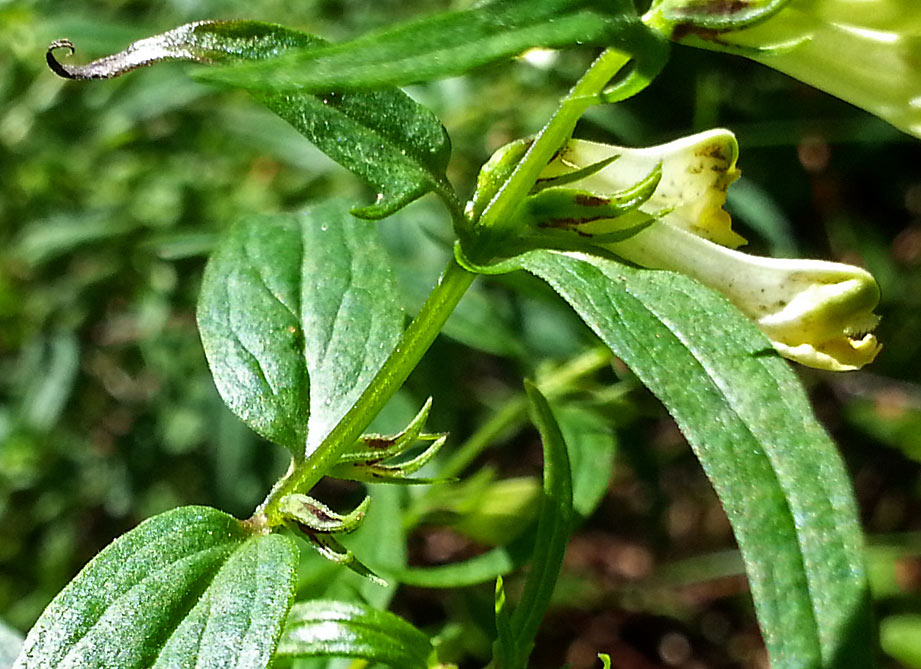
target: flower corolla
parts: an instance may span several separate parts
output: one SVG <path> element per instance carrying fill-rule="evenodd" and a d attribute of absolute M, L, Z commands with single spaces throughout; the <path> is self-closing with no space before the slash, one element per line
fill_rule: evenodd
<path fill-rule="evenodd" d="M 585 246 L 596 246 L 643 267 L 679 271 L 718 291 L 761 328 L 781 355 L 808 366 L 836 371 L 857 369 L 873 360 L 881 347 L 871 332 L 879 319 L 873 312 L 879 300 L 878 284 L 866 270 L 846 264 L 810 259 L 776 259 L 745 254 L 734 249 L 746 241 L 732 230 L 730 215 L 723 209 L 729 185 L 739 177 L 737 140 L 729 130 L 717 129 L 651 148 L 632 149 L 570 139 L 543 171 L 527 211 L 532 227 L 544 232 L 565 233 Z M 630 201 L 621 215 L 609 215 L 613 202 Z M 555 203 L 555 208 L 540 210 L 538 197 Z M 567 198 L 571 201 L 570 216 L 561 201 Z M 589 216 L 593 204 L 603 213 Z M 633 200 L 622 194 L 634 193 Z"/>

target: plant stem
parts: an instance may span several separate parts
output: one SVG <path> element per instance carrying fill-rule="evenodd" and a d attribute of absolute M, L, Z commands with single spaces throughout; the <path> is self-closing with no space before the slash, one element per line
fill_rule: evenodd
<path fill-rule="evenodd" d="M 260 509 L 268 518 L 270 526 L 276 524 L 278 504 L 285 495 L 312 488 L 338 460 L 339 456 L 356 442 L 367 427 L 401 386 L 426 352 L 477 275 L 462 268 L 452 258 L 434 289 L 404 333 L 395 349 L 372 381 L 349 411 L 318 447 L 272 490 Z"/>
<path fill-rule="evenodd" d="M 314 452 L 295 465 L 287 476 L 278 482 L 253 516 L 265 518 L 269 527 L 283 522 L 278 512 L 279 503 L 286 495 L 312 488 L 338 460 L 344 451 L 351 447 L 404 382 L 426 352 L 477 275 L 464 269 L 452 258 L 438 283 L 384 365 L 350 410 Z M 482 252 L 495 237 L 493 230 L 507 235 L 515 232 L 509 228 L 511 216 L 553 155 L 571 135 L 580 117 L 588 107 L 601 101 L 602 91 L 615 74 L 630 60 L 630 56 L 609 48 L 599 56 L 563 101 L 555 114 L 541 131 L 519 165 L 488 207 L 477 226 L 482 231 L 491 230 L 477 240 Z M 453 202 L 447 202 L 453 214 L 456 210 Z"/>
<path fill-rule="evenodd" d="M 489 253 L 491 245 L 502 238 L 514 235 L 514 211 L 530 190 L 555 153 L 571 136 L 579 119 L 589 107 L 602 101 L 601 94 L 605 87 L 623 66 L 632 59 L 630 55 L 609 48 L 598 57 L 561 103 L 556 113 L 538 134 L 533 143 L 512 174 L 483 213 L 476 225 L 481 234 L 475 249 L 470 250 L 472 257 Z"/>

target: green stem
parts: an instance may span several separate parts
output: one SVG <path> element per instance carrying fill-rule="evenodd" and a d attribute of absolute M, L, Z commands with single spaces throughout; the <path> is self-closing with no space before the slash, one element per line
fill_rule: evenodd
<path fill-rule="evenodd" d="M 373 380 L 345 416 L 318 447 L 301 462 L 273 489 L 259 511 L 268 517 L 269 525 L 275 525 L 281 518 L 276 518 L 280 501 L 286 495 L 312 488 L 338 460 L 341 455 L 358 440 L 367 427 L 401 386 L 426 352 L 477 275 L 462 268 L 452 258 L 437 284 L 415 318 L 404 333 L 395 349 Z"/>
<path fill-rule="evenodd" d="M 527 194 L 555 153 L 571 136 L 579 119 L 589 107 L 602 101 L 602 93 L 605 87 L 624 65 L 631 61 L 631 56 L 613 49 L 606 49 L 594 62 L 561 103 L 556 113 L 538 134 L 534 142 L 512 174 L 483 213 L 476 226 L 480 232 L 474 249 L 469 250 L 470 256 L 475 258 L 488 253 L 496 241 L 514 235 L 516 223 L 512 214 Z"/>
<path fill-rule="evenodd" d="M 354 443 L 400 387 L 424 355 L 477 275 L 464 269 L 452 258 L 435 288 L 387 361 L 351 409 L 314 452 L 293 466 L 289 474 L 277 483 L 254 515 L 273 527 L 282 521 L 278 511 L 279 503 L 286 495 L 312 488 Z M 490 234 L 478 235 L 477 250 L 488 252 L 489 245 L 502 237 L 514 234 L 511 216 L 554 154 L 571 135 L 580 117 L 588 107 L 602 101 L 605 86 L 630 59 L 628 55 L 609 48 L 599 56 L 561 104 L 556 113 L 542 130 L 519 165 L 486 210 L 476 226 L 482 231 L 489 230 Z M 455 214 L 456 204 L 448 198 L 447 205 Z"/>

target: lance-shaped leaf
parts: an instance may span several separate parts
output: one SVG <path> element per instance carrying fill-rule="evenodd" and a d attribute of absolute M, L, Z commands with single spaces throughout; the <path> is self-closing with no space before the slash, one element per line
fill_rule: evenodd
<path fill-rule="evenodd" d="M 354 210 L 355 215 L 365 218 L 383 218 L 429 191 L 436 190 L 449 200 L 455 196 L 444 174 L 450 155 L 450 142 L 442 125 L 429 110 L 394 88 L 362 92 L 334 91 L 335 86 L 315 90 L 316 95 L 295 91 L 285 95 L 258 93 L 255 97 L 288 122 L 329 156 L 371 184 L 379 193 L 375 204 Z M 290 50 L 305 52 L 328 45 L 324 39 L 280 26 L 253 21 L 202 21 L 181 26 L 165 33 L 135 42 L 122 52 L 82 65 L 71 65 L 57 61 L 53 51 L 60 48 L 75 49 L 67 39 L 51 43 L 46 56 L 49 66 L 59 75 L 73 79 L 99 79 L 116 77 L 132 70 L 165 61 L 189 61 L 206 64 L 222 64 L 271 60 Z"/>
<path fill-rule="evenodd" d="M 516 636 L 511 624 L 511 618 L 503 579 L 500 575 L 496 581 L 494 603 L 496 638 L 493 644 L 493 653 L 492 664 L 498 669 L 517 669 L 518 648 Z"/>
<path fill-rule="evenodd" d="M 206 266 L 198 309 L 198 322 L 204 348 L 219 392 L 232 411 L 263 436 L 290 449 L 298 459 L 317 446 L 362 393 L 395 346 L 402 331 L 403 318 L 386 252 L 380 246 L 373 225 L 351 218 L 339 203 L 326 203 L 298 215 L 250 216 L 231 227 Z"/>
<path fill-rule="evenodd" d="M 288 537 L 262 534 L 218 510 L 202 507 L 184 507 L 153 517 L 108 546 L 52 601 L 30 632 L 15 666 L 20 669 L 37 668 L 117 667 L 121 669 L 190 666 L 228 666 L 263 669 L 271 659 L 294 593 L 297 549 Z"/>
<path fill-rule="evenodd" d="M 495 0 L 466 10 L 435 15 L 322 49 L 298 49 L 270 62 L 244 63 L 227 68 L 200 72 L 198 76 L 206 80 L 272 92 L 318 91 L 336 88 L 365 88 L 383 85 L 402 85 L 463 73 L 475 67 L 514 56 L 534 47 L 560 48 L 576 45 L 612 46 L 639 57 L 639 69 L 648 76 L 663 65 L 666 48 L 660 37 L 639 22 L 632 4 L 624 0 Z"/>
<path fill-rule="evenodd" d="M 370 496 L 366 496 L 358 506 L 347 514 L 339 514 L 318 500 L 303 494 L 292 494 L 284 497 L 279 506 L 279 513 L 287 519 L 301 525 L 305 531 L 318 534 L 347 533 L 355 531 L 360 525 L 364 518 L 371 500 Z"/>
<path fill-rule="evenodd" d="M 699 458 L 727 513 L 744 559 L 754 601 L 773 667 L 872 667 L 872 630 L 861 536 L 852 489 L 838 453 L 813 414 L 799 382 L 788 366 L 772 352 L 767 338 L 720 295 L 683 276 L 669 272 L 637 269 L 611 260 L 583 254 L 536 251 L 518 259 L 526 269 L 547 281 L 668 408 Z"/>
<path fill-rule="evenodd" d="M 494 662 L 498 669 L 525 669 L 533 646 L 534 639 L 552 595 L 562 564 L 572 524 L 572 480 L 567 448 L 559 427 L 548 403 L 534 384 L 525 381 L 531 417 L 541 435 L 544 457 L 543 493 L 538 520 L 537 536 L 531 562 L 531 568 L 520 599 L 513 613 L 509 614 L 501 575 L 497 580 L 495 606 L 497 636 L 494 646 Z"/>
<path fill-rule="evenodd" d="M 529 403 L 529 413 L 541 436 L 544 457 L 543 492 L 538 519 L 537 536 L 529 574 L 520 600 L 512 616 L 511 623 L 516 635 L 521 667 L 526 667 L 535 637 L 550 600 L 561 569 L 572 525 L 573 511 L 573 496 L 571 470 L 567 448 L 560 428 L 547 401 L 534 384 L 526 381 L 525 386 Z"/>
<path fill-rule="evenodd" d="M 433 652 L 433 647 L 427 636 L 409 623 L 390 612 L 373 609 L 365 604 L 324 600 L 314 600 L 295 604 L 291 610 L 278 649 L 278 657 L 326 657 L 331 656 L 361 659 L 401 669 L 425 669 Z"/>

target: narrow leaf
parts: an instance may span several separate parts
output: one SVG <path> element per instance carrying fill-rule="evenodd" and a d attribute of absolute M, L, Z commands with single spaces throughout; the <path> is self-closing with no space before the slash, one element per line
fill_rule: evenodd
<path fill-rule="evenodd" d="M 368 182 L 378 191 L 377 202 L 354 211 L 357 216 L 374 219 L 385 217 L 427 192 L 435 190 L 452 199 L 453 192 L 444 174 L 450 155 L 450 142 L 442 125 L 429 110 L 395 88 L 364 92 L 333 92 L 334 87 L 325 87 L 310 94 L 291 90 L 286 94 L 258 93 L 254 97 L 288 122 L 330 157 Z M 46 58 L 51 69 L 61 76 L 72 79 L 99 79 L 116 77 L 136 69 L 165 61 L 188 61 L 207 64 L 250 63 L 274 59 L 289 50 L 307 52 L 328 45 L 324 39 L 276 25 L 252 21 L 202 21 L 181 26 L 168 32 L 135 42 L 123 51 L 81 66 L 59 62 L 54 54 L 57 49 L 66 48 L 73 54 L 74 46 L 69 40 L 58 40 L 49 46 Z"/>
<path fill-rule="evenodd" d="M 378 662 L 402 669 L 424 669 L 433 650 L 431 643 L 425 634 L 392 613 L 375 609 L 363 604 L 323 600 L 296 603 L 292 608 L 278 648 L 278 656 L 299 657 L 338 656 Z"/>
<path fill-rule="evenodd" d="M 572 525 L 572 482 L 568 451 L 558 424 L 548 403 L 534 384 L 526 382 L 525 387 L 529 403 L 529 413 L 541 436 L 544 457 L 543 494 L 538 518 L 537 535 L 529 573 L 521 599 L 513 613 L 511 621 L 516 637 L 521 666 L 525 667 L 536 635 L 551 598 L 563 561 Z"/>
<path fill-rule="evenodd" d="M 566 442 L 572 473 L 573 522 L 586 518 L 592 513 L 605 494 L 611 476 L 616 448 L 616 439 L 606 421 L 589 410 L 562 406 L 553 408 Z M 466 587 L 491 581 L 524 566 L 530 557 L 535 541 L 536 532 L 533 527 L 509 543 L 464 561 L 432 567 L 409 567 L 398 574 L 397 579 L 403 584 L 432 588 L 449 588 Z"/>
<path fill-rule="evenodd" d="M 499 576 L 496 581 L 494 606 L 495 610 L 495 616 L 496 638 L 493 644 L 493 655 L 492 664 L 498 669 L 516 669 L 519 651 L 515 633 L 512 627 L 510 614 L 503 582 L 503 578 Z"/>
<path fill-rule="evenodd" d="M 153 517 L 108 546 L 51 602 L 28 635 L 15 667 L 116 667 L 130 669 L 135 667 L 226 666 L 264 668 L 271 658 L 294 592 L 297 551 L 290 539 L 276 535 L 253 535 L 241 522 L 217 510 L 204 507 L 184 507 Z"/>
<path fill-rule="evenodd" d="M 397 343 L 403 322 L 385 252 L 380 248 L 373 227 L 350 217 L 336 203 L 327 203 L 299 215 L 250 216 L 231 228 L 206 267 L 198 310 L 199 329 L 215 382 L 227 406 L 259 434 L 290 449 L 297 458 L 316 447 L 362 392 Z"/>
<path fill-rule="evenodd" d="M 495 0 L 467 10 L 438 14 L 361 37 L 352 41 L 319 49 L 296 49 L 274 60 L 261 63 L 244 63 L 227 68 L 198 72 L 202 79 L 251 89 L 275 92 L 316 91 L 339 88 L 366 88 L 384 85 L 402 85 L 464 73 L 475 67 L 515 56 L 534 47 L 561 48 L 575 45 L 612 46 L 633 54 L 655 54 L 656 67 L 663 48 L 660 37 L 641 24 L 631 3 L 621 0 Z"/>
<path fill-rule="evenodd" d="M 719 295 L 682 276 L 667 272 L 635 269 L 610 260 L 584 255 L 538 251 L 521 257 L 523 267 L 550 283 L 672 413 L 707 472 L 730 520 L 743 555 L 759 619 L 774 667 L 845 666 L 856 668 L 872 666 L 873 646 L 862 542 L 852 490 L 838 452 L 814 416 L 797 378 L 758 330 Z"/>
<path fill-rule="evenodd" d="M 453 588 L 466 587 L 491 581 L 526 564 L 533 550 L 535 533 L 531 531 L 520 537 L 507 546 L 497 547 L 487 552 L 464 561 L 433 567 L 407 567 L 400 572 L 397 577 L 400 582 L 407 585 L 430 588 Z"/>

